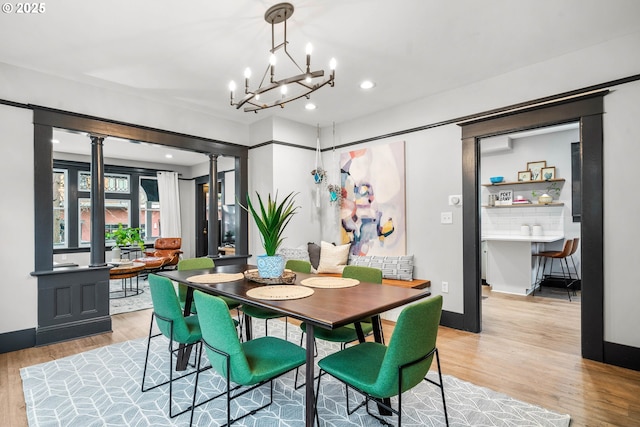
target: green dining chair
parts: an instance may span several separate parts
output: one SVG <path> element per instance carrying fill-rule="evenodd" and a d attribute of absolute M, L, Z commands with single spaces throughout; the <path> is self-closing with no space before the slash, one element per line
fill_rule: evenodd
<path fill-rule="evenodd" d="M 311 263 L 307 261 L 302 260 L 290 259 L 285 263 L 285 268 L 295 272 L 310 274 L 311 272 Z"/>
<path fill-rule="evenodd" d="M 181 271 L 188 270 L 207 269 L 214 268 L 215 264 L 212 258 L 206 257 L 201 257 L 197 258 L 189 258 L 180 260 L 177 265 L 177 269 Z M 184 307 L 186 300 L 187 290 L 187 286 L 179 283 L 178 288 L 178 293 L 181 306 Z M 227 303 L 229 309 L 238 309 L 241 303 L 233 298 L 222 296 L 219 297 Z M 197 313 L 195 305 L 192 301 L 191 313 Z M 239 316 L 239 310 L 238 312 L 238 318 Z"/>
<path fill-rule="evenodd" d="M 242 309 L 245 314 L 253 318 L 265 320 L 265 335 L 268 335 L 268 320 L 282 318 L 284 318 L 285 326 L 285 339 L 288 339 L 288 324 L 287 317 L 280 313 L 271 310 L 245 304 Z M 301 260 L 288 260 L 285 265 L 285 267 L 295 272 L 307 273 L 311 273 L 311 265 L 309 262 Z"/>
<path fill-rule="evenodd" d="M 348 343 L 359 340 L 355 324 L 349 324 L 344 326 L 333 329 L 327 329 L 318 327 L 314 328 L 314 344 L 317 339 L 326 341 L 340 343 L 340 348 L 344 349 Z M 342 277 L 356 279 L 363 282 L 382 283 L 382 273 L 380 269 L 363 266 L 346 266 L 343 271 Z M 373 326 L 371 318 L 367 318 L 360 321 L 361 328 L 365 336 L 371 334 L 373 330 Z M 300 346 L 302 346 L 307 326 L 304 321 L 300 325 L 302 332 Z M 298 385 L 298 371 L 296 371 L 294 383 L 296 388 L 300 388 L 303 384 Z M 382 335 L 382 328 L 379 324 L 381 333 Z M 317 347 L 316 349 L 316 357 L 317 355 Z"/>
<path fill-rule="evenodd" d="M 442 308 L 442 296 L 438 295 L 402 309 L 388 347 L 383 344 L 372 342 L 361 343 L 332 354 L 319 361 L 320 373 L 317 385 L 316 398 L 319 392 L 322 374 L 327 373 L 365 396 L 365 400 L 352 411 L 349 408 L 349 401 L 347 392 L 347 411 L 349 416 L 362 406 L 366 407 L 367 413 L 386 424 L 388 420 L 383 420 L 369 410 L 369 401 L 373 400 L 398 416 L 398 427 L 402 424 L 402 393 L 418 385 L 424 380 L 440 387 L 446 425 L 449 426 L 439 357 L 436 341 Z M 426 378 L 431 366 L 435 353 L 439 382 Z M 381 401 L 397 395 L 397 410 Z"/>
<path fill-rule="evenodd" d="M 202 369 L 202 351 L 198 358 L 190 424 L 193 424 L 195 408 L 222 396 L 226 396 L 226 410 L 227 426 L 270 405 L 273 399 L 273 380 L 305 363 L 307 354 L 304 349 L 290 342 L 279 338 L 266 336 L 243 342 L 239 341 L 227 305 L 218 297 L 195 290 L 194 297 L 197 304 L 202 328 L 202 339 L 211 365 Z M 232 420 L 230 406 L 232 400 L 268 382 L 270 383 L 269 402 Z M 197 398 L 198 386 L 201 373 L 211 368 L 225 380 L 224 391 L 199 402 Z M 244 409 L 248 403 L 244 401 L 237 406 Z"/>
<path fill-rule="evenodd" d="M 341 343 L 341 348 L 345 347 L 347 343 L 358 340 L 355 324 L 350 324 L 334 329 L 314 328 L 314 338 L 322 340 Z M 356 279 L 363 282 L 382 283 L 382 274 L 381 270 L 375 268 L 360 266 L 346 266 L 343 271 L 342 277 Z M 361 324 L 364 335 L 370 334 L 373 329 L 371 318 L 361 320 Z M 303 341 L 307 323 L 303 322 L 299 325 L 302 330 L 301 345 Z"/>
<path fill-rule="evenodd" d="M 144 392 L 169 384 L 169 414 L 171 418 L 188 411 L 190 408 L 183 409 L 176 413 L 173 412 L 173 400 L 172 396 L 173 382 L 195 373 L 195 370 L 173 379 L 173 370 L 172 363 L 173 355 L 179 351 L 181 347 L 175 348 L 174 342 L 189 347 L 195 346 L 197 354 L 201 353 L 200 341 L 202 337 L 200 326 L 196 315 L 184 317 L 172 280 L 153 274 L 149 274 L 148 278 L 153 307 L 146 352 L 141 391 Z M 145 380 L 147 371 L 151 339 L 162 335 L 169 339 L 168 350 L 169 380 L 149 387 L 145 389 Z M 154 318 L 160 332 L 156 334 L 152 333 Z"/>

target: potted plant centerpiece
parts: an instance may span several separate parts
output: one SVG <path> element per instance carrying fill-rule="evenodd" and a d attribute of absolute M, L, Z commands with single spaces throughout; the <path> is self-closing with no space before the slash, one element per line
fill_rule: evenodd
<path fill-rule="evenodd" d="M 260 277 L 267 278 L 277 278 L 281 276 L 284 270 L 285 258 L 276 253 L 283 240 L 282 233 L 296 212 L 299 206 L 294 206 L 295 200 L 295 196 L 293 192 L 288 194 L 279 204 L 277 192 L 273 199 L 269 193 L 266 205 L 265 205 L 259 193 L 256 193 L 259 206 L 259 210 L 255 209 L 247 193 L 247 207 L 242 206 L 246 210 L 251 213 L 260 233 L 263 246 L 265 250 L 266 254 L 257 256 L 257 264 Z"/>
<path fill-rule="evenodd" d="M 105 239 L 114 239 L 114 245 L 112 248 L 112 259 L 121 259 L 121 246 L 125 246 L 136 245 L 140 247 L 143 252 L 145 249 L 145 241 L 140 237 L 140 228 L 130 228 L 132 227 L 125 228 L 122 223 L 118 223 L 118 228 L 110 232 L 105 233 Z"/>

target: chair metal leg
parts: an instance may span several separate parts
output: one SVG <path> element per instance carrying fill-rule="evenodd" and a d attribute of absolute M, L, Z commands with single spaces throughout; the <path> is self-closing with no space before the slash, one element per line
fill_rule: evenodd
<path fill-rule="evenodd" d="M 190 372 L 180 376 L 173 378 L 173 355 L 181 349 L 173 349 L 173 322 L 152 312 L 145 361 L 145 365 L 143 371 L 143 376 L 141 388 L 141 391 L 144 392 L 169 384 L 169 414 L 171 419 L 190 410 L 190 408 L 187 408 L 177 413 L 173 413 L 173 401 L 172 396 L 173 382 L 196 373 L 197 371 Z M 151 339 L 162 335 L 162 332 L 152 336 L 153 322 L 155 316 L 163 321 L 170 322 L 170 335 L 168 347 L 169 355 L 168 359 L 169 371 L 169 380 L 152 386 L 145 389 L 145 383 Z M 198 346 L 199 342 L 188 344 L 187 347 L 196 346 L 196 352 L 195 357 L 198 357 Z"/>

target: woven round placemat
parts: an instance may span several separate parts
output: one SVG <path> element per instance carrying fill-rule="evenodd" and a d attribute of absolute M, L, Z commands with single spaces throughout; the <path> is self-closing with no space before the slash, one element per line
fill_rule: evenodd
<path fill-rule="evenodd" d="M 213 273 L 209 274 L 205 274 L 188 277 L 187 281 L 195 283 L 206 284 L 219 283 L 235 281 L 243 279 L 244 275 L 241 273 Z"/>
<path fill-rule="evenodd" d="M 337 277 L 312 277 L 304 279 L 299 283 L 305 286 L 317 288 L 325 288 L 332 289 L 352 287 L 357 285 L 360 283 L 357 279 Z"/>
<path fill-rule="evenodd" d="M 264 286 L 251 289 L 252 290 L 247 291 L 247 296 L 257 299 L 270 300 L 288 300 L 304 298 L 313 294 L 314 290 L 307 287 L 295 285 L 272 285 L 268 286 Z"/>
<path fill-rule="evenodd" d="M 281 284 L 293 284 L 296 278 L 296 274 L 290 270 L 285 269 L 283 273 L 280 277 L 274 278 L 264 278 L 260 276 L 257 269 L 252 269 L 244 272 L 244 277 L 252 281 L 259 283 L 272 285 Z"/>

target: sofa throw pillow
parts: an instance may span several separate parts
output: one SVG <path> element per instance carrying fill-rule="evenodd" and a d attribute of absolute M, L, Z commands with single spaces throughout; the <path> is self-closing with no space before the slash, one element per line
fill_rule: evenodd
<path fill-rule="evenodd" d="M 308 248 L 309 260 L 314 270 L 317 270 L 319 264 L 320 258 L 321 249 L 320 245 L 317 244 L 312 242 L 308 242 Z"/>
<path fill-rule="evenodd" d="M 317 270 L 318 273 L 341 273 L 347 263 L 349 256 L 350 243 L 343 245 L 335 246 L 330 243 L 322 241 L 321 244 L 320 261 Z"/>
<path fill-rule="evenodd" d="M 382 270 L 383 278 L 389 279 L 404 280 L 408 281 L 413 280 L 413 255 L 399 256 L 355 256 L 351 255 L 349 259 L 349 264 L 353 265 L 373 267 Z"/>
<path fill-rule="evenodd" d="M 285 262 L 289 260 L 301 260 L 305 261 L 310 262 L 309 252 L 306 246 L 304 247 L 293 248 L 289 247 L 283 247 L 278 250 L 278 254 L 282 255 L 285 258 Z"/>

